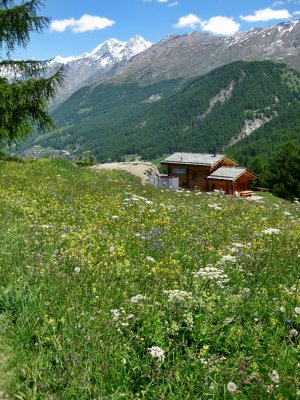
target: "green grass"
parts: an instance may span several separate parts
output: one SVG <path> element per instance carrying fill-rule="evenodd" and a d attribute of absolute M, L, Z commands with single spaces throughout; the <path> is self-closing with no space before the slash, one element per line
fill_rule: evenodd
<path fill-rule="evenodd" d="M 13 369 L 8 390 L 9 398 L 26 399 L 110 399 L 298 399 L 300 390 L 299 337 L 300 325 L 299 260 L 299 227 L 300 205 L 283 202 L 255 203 L 216 194 L 162 191 L 150 186 L 143 186 L 131 175 L 114 171 L 93 172 L 59 161 L 43 160 L 33 163 L 0 162 L 0 312 L 7 328 L 1 330 L 2 340 L 10 346 L 9 364 Z M 231 393 L 226 386 L 232 381 L 237 389 Z"/>

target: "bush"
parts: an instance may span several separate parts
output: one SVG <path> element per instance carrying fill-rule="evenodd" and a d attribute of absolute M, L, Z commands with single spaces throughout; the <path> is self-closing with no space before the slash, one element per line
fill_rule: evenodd
<path fill-rule="evenodd" d="M 90 166 L 96 164 L 96 158 L 92 152 L 90 151 L 85 151 L 79 156 L 75 163 L 80 166 Z"/>

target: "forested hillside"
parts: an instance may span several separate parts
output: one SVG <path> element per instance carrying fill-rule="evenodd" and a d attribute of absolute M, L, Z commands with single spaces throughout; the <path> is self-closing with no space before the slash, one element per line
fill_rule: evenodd
<path fill-rule="evenodd" d="M 188 81 L 179 80 L 165 81 L 151 86 L 125 85 L 116 86 L 104 84 L 91 88 L 84 88 L 77 92 L 53 114 L 61 133 L 37 137 L 32 143 L 80 151 L 88 149 L 92 150 L 100 161 L 111 159 L 121 159 L 129 154 L 137 154 L 147 160 L 175 151 L 191 151 L 198 152 L 211 151 L 216 148 L 230 154 L 240 161 L 247 162 L 249 157 L 261 154 L 271 156 L 282 142 L 290 139 L 299 140 L 300 116 L 299 118 L 300 80 L 299 73 L 284 65 L 265 62 L 236 62 L 219 68 L 204 76 Z"/>

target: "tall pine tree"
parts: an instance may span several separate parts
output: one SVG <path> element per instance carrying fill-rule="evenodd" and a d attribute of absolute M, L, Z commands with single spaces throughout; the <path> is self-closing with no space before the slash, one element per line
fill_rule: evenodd
<path fill-rule="evenodd" d="M 48 113 L 48 102 L 55 97 L 57 87 L 61 85 L 63 80 L 62 75 L 62 70 L 57 71 L 53 76 L 46 76 L 47 61 L 26 60 L 16 61 L 11 59 L 10 53 L 18 47 L 25 47 L 29 42 L 31 32 L 41 33 L 43 29 L 49 24 L 49 18 L 36 15 L 41 5 L 40 0 L 34 0 L 23 2 L 19 5 L 15 4 L 14 0 L 0 0 L 0 143 L 19 141 L 29 135 L 34 125 L 37 125 L 41 131 L 46 131 L 53 128 L 54 124 Z"/>

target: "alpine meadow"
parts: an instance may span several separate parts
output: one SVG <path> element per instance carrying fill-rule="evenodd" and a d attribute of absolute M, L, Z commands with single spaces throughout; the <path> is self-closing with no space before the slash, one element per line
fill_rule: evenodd
<path fill-rule="evenodd" d="M 257 0 L 241 2 L 244 12 L 226 17 L 220 1 L 215 4 L 219 16 L 200 17 L 191 13 L 194 0 L 188 2 L 167 0 L 127 2 L 112 0 L 108 2 L 60 2 L 49 0 L 45 6 L 38 0 L 0 0 L 0 400 L 300 400 L 300 216 L 300 22 L 295 2 L 276 2 L 269 8 L 253 11 Z M 45 54 L 51 49 L 69 45 L 79 52 L 84 41 L 93 41 L 95 30 L 103 38 L 106 30 L 121 35 L 121 17 L 134 28 L 146 14 L 145 31 L 149 20 L 159 31 L 163 15 L 174 15 L 171 31 L 186 28 L 187 34 L 171 34 L 154 44 L 137 35 L 106 40 L 78 56 L 58 56 L 50 61 L 18 60 L 18 49 Z M 251 21 L 266 21 L 267 17 L 282 20 L 278 25 L 246 28 Z M 53 20 L 39 15 L 42 6 L 54 13 Z M 129 172 L 137 171 L 143 164 L 145 169 L 137 176 Z M 227 0 L 226 5 L 233 13 L 232 0 Z"/>
<path fill-rule="evenodd" d="M 260 203 L 213 193 L 162 191 L 154 187 L 141 185 L 136 178 L 121 172 L 95 172 L 76 167 L 67 162 L 42 160 L 23 163 L 1 162 L 1 195 L 1 344 L 5 349 L 7 379 L 2 371 L 1 385 L 14 397 L 25 399 L 212 399 L 297 399 L 300 388 L 299 342 L 300 320 L 299 271 L 300 258 L 299 239 L 300 204 L 276 199 L 268 195 Z"/>

